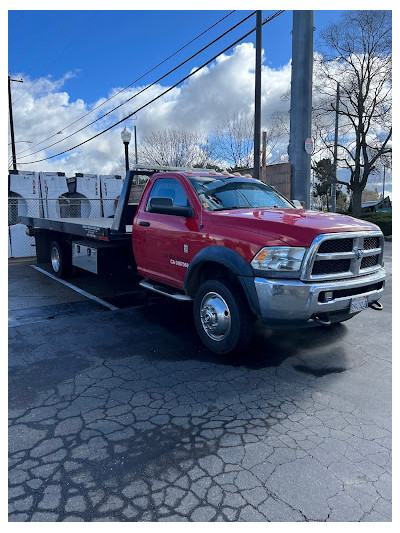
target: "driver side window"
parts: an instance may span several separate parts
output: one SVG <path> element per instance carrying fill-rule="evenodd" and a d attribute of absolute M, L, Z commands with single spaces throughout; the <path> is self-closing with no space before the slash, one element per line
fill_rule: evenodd
<path fill-rule="evenodd" d="M 150 210 L 149 209 L 150 203 L 150 199 L 154 197 L 162 197 L 171 198 L 174 206 L 182 207 L 186 207 L 190 206 L 187 196 L 181 184 L 177 180 L 168 178 L 158 178 L 155 182 L 150 193 L 146 207 L 146 211 Z"/>

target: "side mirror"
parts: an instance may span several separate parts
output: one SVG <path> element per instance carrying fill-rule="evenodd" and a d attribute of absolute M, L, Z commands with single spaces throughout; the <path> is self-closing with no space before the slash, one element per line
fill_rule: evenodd
<path fill-rule="evenodd" d="M 164 197 L 154 197 L 150 199 L 149 207 L 148 211 L 151 213 L 164 214 L 168 215 L 183 216 L 188 218 L 192 218 L 194 216 L 192 208 L 189 206 L 174 206 L 172 198 Z"/>

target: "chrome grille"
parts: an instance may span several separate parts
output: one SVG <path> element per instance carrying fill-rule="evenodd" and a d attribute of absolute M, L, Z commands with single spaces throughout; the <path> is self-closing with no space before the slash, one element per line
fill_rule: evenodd
<path fill-rule="evenodd" d="M 379 256 L 380 255 L 376 255 L 372 256 L 369 256 L 365 257 L 361 260 L 361 264 L 360 269 L 363 270 L 363 269 L 372 267 L 378 264 Z"/>
<path fill-rule="evenodd" d="M 365 237 L 364 240 L 364 250 L 375 249 L 380 247 L 379 238 L 380 237 Z"/>
<path fill-rule="evenodd" d="M 314 262 L 312 273 L 313 275 L 317 275 L 330 274 L 344 272 L 349 271 L 350 267 L 350 259 L 342 259 L 338 260 L 332 260 L 318 261 Z"/>
<path fill-rule="evenodd" d="M 312 244 L 308 252 L 301 275 L 301 279 L 306 280 L 327 280 L 349 278 L 358 276 L 378 270 L 381 267 L 383 258 L 383 243 L 384 241 L 382 233 L 378 231 L 362 232 L 327 234 L 319 235 Z"/>
<path fill-rule="evenodd" d="M 347 252 L 351 252 L 353 248 L 353 239 L 346 238 L 344 239 L 337 239 L 327 240 L 322 242 L 319 248 L 319 253 L 334 253 Z"/>

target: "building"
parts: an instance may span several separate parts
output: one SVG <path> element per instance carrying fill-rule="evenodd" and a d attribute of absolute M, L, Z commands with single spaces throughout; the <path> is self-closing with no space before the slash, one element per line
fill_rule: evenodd
<path fill-rule="evenodd" d="M 362 213 L 377 212 L 392 212 L 392 204 L 391 200 L 389 196 L 388 196 L 383 199 L 377 201 L 363 202 L 361 206 L 362 208 Z"/>

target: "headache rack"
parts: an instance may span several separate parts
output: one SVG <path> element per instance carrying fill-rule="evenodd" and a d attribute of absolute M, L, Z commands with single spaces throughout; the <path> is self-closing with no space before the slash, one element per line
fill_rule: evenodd
<path fill-rule="evenodd" d="M 369 274 L 381 268 L 383 260 L 383 253 L 384 237 L 380 231 L 363 231 L 365 232 L 323 234 L 316 237 L 308 251 L 301 275 L 301 279 L 305 281 L 345 279 Z"/>

